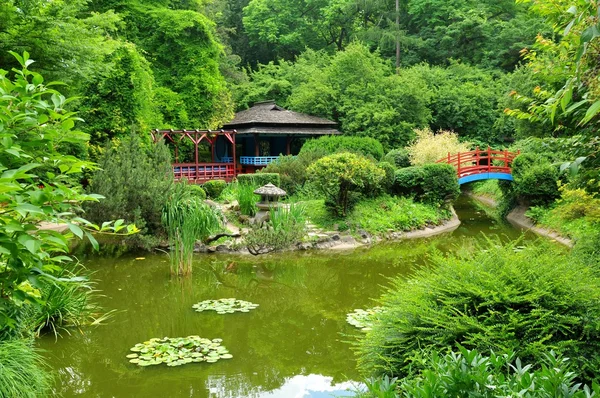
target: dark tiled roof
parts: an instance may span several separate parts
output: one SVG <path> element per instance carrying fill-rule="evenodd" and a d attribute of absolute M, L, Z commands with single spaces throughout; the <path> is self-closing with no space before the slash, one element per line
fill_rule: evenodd
<path fill-rule="evenodd" d="M 291 134 L 302 135 L 331 135 L 340 134 L 340 132 L 331 126 L 323 125 L 325 126 L 310 126 L 302 125 L 278 127 L 273 125 L 272 126 L 266 125 L 252 126 L 254 125 L 247 125 L 242 127 L 238 127 L 236 130 L 238 136 L 246 134 L 280 135 L 287 135 Z"/>
<path fill-rule="evenodd" d="M 249 109 L 236 113 L 235 118 L 230 122 L 223 126 L 224 129 L 237 129 L 251 125 L 260 125 L 265 124 L 301 126 L 305 125 L 312 126 L 322 126 L 328 128 L 335 128 L 336 123 L 329 120 L 301 113 L 290 111 L 276 105 L 274 101 L 257 102 Z"/>

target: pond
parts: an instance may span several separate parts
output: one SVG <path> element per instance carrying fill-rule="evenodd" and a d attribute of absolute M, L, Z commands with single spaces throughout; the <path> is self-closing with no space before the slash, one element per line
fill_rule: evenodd
<path fill-rule="evenodd" d="M 168 259 L 166 254 L 146 255 L 143 260 L 128 255 L 117 259 L 89 258 L 83 262 L 95 273 L 98 289 L 102 291 L 101 304 L 108 310 L 117 310 L 106 325 L 93 327 L 58 338 L 47 336 L 39 340 L 49 363 L 59 374 L 56 391 L 63 396 L 108 397 L 311 397 L 353 396 L 349 391 L 360 379 L 349 341 L 360 331 L 346 323 L 346 314 L 354 309 L 372 307 L 391 277 L 407 274 L 416 265 L 423 264 L 433 250 L 450 251 L 471 243 L 472 237 L 494 234 L 505 240 L 518 238 L 522 232 L 492 218 L 463 195 L 455 206 L 462 224 L 455 232 L 428 239 L 380 244 L 373 247 L 339 252 L 289 252 L 258 257 L 235 255 L 198 255 L 195 260 L 193 276 L 181 282 L 168 276 Z M 133 345 L 155 337 L 181 337 L 190 335 L 221 339 L 234 358 L 211 363 L 193 363 L 178 367 L 154 366 L 141 368 L 129 363 L 125 357 Z M 191 306 L 201 300 L 232 297 L 260 304 L 258 308 L 249 312 L 220 315 L 213 312 L 196 313 Z"/>

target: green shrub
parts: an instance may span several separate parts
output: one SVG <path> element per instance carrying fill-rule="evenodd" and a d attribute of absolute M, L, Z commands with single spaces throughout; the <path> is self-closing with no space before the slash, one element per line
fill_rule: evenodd
<path fill-rule="evenodd" d="M 316 186 L 325 196 L 327 205 L 335 215 L 345 217 L 354 201 L 357 194 L 369 193 L 380 188 L 381 181 L 385 178 L 385 172 L 368 159 L 359 155 L 348 153 L 340 153 L 321 158 L 308 168 L 307 172 L 310 176 L 310 180 L 314 182 Z"/>
<path fill-rule="evenodd" d="M 202 186 L 194 184 L 188 184 L 187 187 L 188 191 L 194 196 L 201 200 L 205 200 L 207 197 L 206 192 Z"/>
<path fill-rule="evenodd" d="M 436 205 L 447 203 L 454 201 L 460 193 L 460 189 L 456 172 L 452 166 L 445 164 L 424 164 L 426 165 L 409 167 L 397 170 L 392 191 L 397 194 L 404 196 L 413 196 L 420 201 Z"/>
<path fill-rule="evenodd" d="M 400 148 L 398 149 L 394 149 L 390 151 L 384 156 L 383 161 L 390 163 L 397 168 L 402 168 L 411 166 L 409 153 L 407 149 Z"/>
<path fill-rule="evenodd" d="M 97 296 L 92 284 L 88 281 L 82 267 L 77 267 L 70 270 L 64 268 L 58 276 L 62 280 L 50 282 L 44 282 L 41 289 L 43 304 L 32 311 L 30 317 L 31 327 L 38 334 L 48 331 L 57 336 L 62 331 L 67 331 L 71 328 L 78 328 L 84 325 L 88 325 L 95 321 L 95 317 L 100 313 L 101 308 L 93 302 Z"/>
<path fill-rule="evenodd" d="M 42 356 L 38 352 L 33 346 L 33 342 L 25 340 L 10 340 L 8 341 L 0 341 L 0 397 L 11 397 L 34 398 L 45 396 L 50 396 L 51 379 L 51 375 L 45 368 Z"/>
<path fill-rule="evenodd" d="M 305 235 L 306 229 L 306 212 L 304 206 L 292 203 L 289 208 L 281 207 L 272 208 L 269 212 L 269 220 L 264 226 L 254 225 L 252 229 L 245 238 L 246 245 L 250 253 L 254 255 L 264 254 L 273 251 L 285 249 L 297 242 Z"/>
<path fill-rule="evenodd" d="M 533 205 L 542 205 L 551 203 L 560 196 L 558 188 L 559 171 L 557 167 L 551 164 L 544 158 L 538 155 L 532 154 L 521 154 L 515 158 L 512 165 L 513 185 L 512 189 L 518 200 L 525 203 Z"/>
<path fill-rule="evenodd" d="M 167 147 L 161 143 L 155 144 L 145 144 L 137 134 L 132 134 L 127 138 L 110 143 L 105 149 L 98 162 L 100 167 L 93 175 L 90 186 L 89 191 L 102 195 L 106 199 L 86 205 L 86 215 L 89 220 L 98 223 L 108 220 L 123 219 L 128 223 L 134 223 L 145 237 L 135 236 L 129 242 L 134 245 L 149 246 L 154 244 L 155 237 L 164 233 L 160 219 L 161 210 L 166 202 L 167 196 L 173 184 L 173 175 L 169 151 Z"/>
<path fill-rule="evenodd" d="M 423 350 L 438 351 L 459 344 L 469 349 L 476 349 L 487 356 L 491 351 L 499 353 L 512 350 L 525 361 L 541 362 L 546 352 L 553 350 L 571 359 L 583 377 L 590 379 L 600 371 L 600 358 L 597 354 L 600 347 L 600 278 L 592 268 L 553 246 L 538 241 L 522 250 L 515 250 L 518 242 L 505 246 L 489 241 L 484 246 L 476 247 L 460 257 L 438 254 L 433 257 L 433 266 L 418 270 L 407 279 L 397 278 L 381 299 L 384 310 L 369 332 L 356 344 L 360 368 L 369 373 L 403 376 L 420 367 L 418 360 Z"/>
<path fill-rule="evenodd" d="M 258 172 L 253 174 L 242 174 L 237 176 L 238 182 L 242 185 L 252 185 L 256 187 L 260 187 L 270 183 L 278 187 L 281 185 L 281 180 L 279 174 L 277 173 Z"/>
<path fill-rule="evenodd" d="M 257 188 L 253 185 L 245 184 L 238 184 L 237 197 L 238 202 L 240 209 L 241 214 L 253 217 L 257 213 L 257 208 L 256 204 L 260 199 L 260 197 L 252 192 Z"/>
<path fill-rule="evenodd" d="M 382 181 L 380 185 L 380 190 L 374 191 L 374 195 L 382 192 L 387 194 L 391 193 L 395 181 L 396 167 L 392 164 L 388 162 L 382 161 L 376 165 L 385 172 L 385 176 Z"/>
<path fill-rule="evenodd" d="M 209 199 L 217 199 L 221 194 L 227 185 L 226 181 L 222 180 L 212 180 L 204 183 L 202 186 L 205 191 Z"/>
<path fill-rule="evenodd" d="M 306 141 L 300 151 L 300 155 L 309 152 L 317 151 L 323 152 L 327 155 L 342 152 L 349 152 L 372 158 L 378 161 L 382 159 L 384 153 L 382 144 L 374 138 L 366 137 L 336 136 L 324 136 L 319 138 Z"/>
<path fill-rule="evenodd" d="M 293 195 L 299 192 L 303 187 L 307 179 L 307 168 L 315 161 L 324 156 L 316 152 L 306 152 L 301 155 L 295 156 L 281 156 L 275 161 L 271 163 L 260 172 L 269 173 L 277 173 L 280 177 L 280 185 L 274 184 L 286 191 L 289 196 Z"/>
<path fill-rule="evenodd" d="M 481 355 L 477 350 L 469 350 L 458 346 L 459 352 L 441 356 L 436 353 L 429 355 L 424 363 L 425 369 L 414 377 L 408 378 L 397 384 L 398 391 L 404 396 L 419 398 L 442 397 L 517 397 L 521 396 L 545 398 L 562 397 L 587 398 L 591 395 L 585 393 L 589 386 L 585 387 L 578 383 L 579 378 L 570 361 L 557 355 L 552 351 L 542 356 L 541 366 L 537 364 L 528 365 L 523 363 L 519 359 L 513 360 L 516 356 L 514 352 L 499 354 L 492 353 L 488 356 Z M 596 395 L 600 394 L 600 385 L 594 383 L 590 390 Z"/>

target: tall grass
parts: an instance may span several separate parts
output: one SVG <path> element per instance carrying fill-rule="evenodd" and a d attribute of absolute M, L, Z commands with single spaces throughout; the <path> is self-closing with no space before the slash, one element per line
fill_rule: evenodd
<path fill-rule="evenodd" d="M 5 398 L 33 398 L 45 396 L 49 396 L 49 390 L 51 386 L 52 378 L 50 373 L 45 369 L 45 365 L 43 359 L 33 347 L 31 341 L 27 340 L 9 340 L 7 341 L 0 341 L 0 397 Z"/>
<path fill-rule="evenodd" d="M 192 272 L 192 266 L 193 252 L 196 241 L 206 239 L 209 235 L 218 231 L 221 226 L 221 218 L 215 210 L 196 197 L 191 197 L 184 186 L 176 186 L 169 201 L 163 209 L 162 220 L 168 235 L 171 248 L 170 257 L 170 266 L 171 274 L 188 275 Z"/>
<path fill-rule="evenodd" d="M 263 226 L 255 225 L 245 239 L 247 247 L 251 254 L 257 255 L 287 248 L 301 239 L 304 235 L 306 231 L 305 216 L 306 212 L 304 206 L 296 204 L 290 204 L 289 208 L 281 207 L 270 208 L 270 220 Z"/>
<path fill-rule="evenodd" d="M 240 207 L 240 212 L 244 215 L 250 216 L 254 216 L 257 212 L 257 208 L 256 203 L 260 200 L 259 196 L 253 193 L 256 188 L 253 184 L 238 184 L 237 189 L 237 197 L 238 203 Z"/>
<path fill-rule="evenodd" d="M 71 270 L 64 269 L 58 276 L 59 280 L 46 282 L 41 290 L 41 297 L 43 304 L 32 312 L 30 324 L 36 335 L 50 332 L 58 336 L 63 331 L 69 333 L 69 329 L 98 323 L 110 316 L 110 312 L 104 315 L 100 306 L 95 303 L 98 293 L 93 287 L 93 283 L 83 274 L 83 270 L 78 267 Z"/>

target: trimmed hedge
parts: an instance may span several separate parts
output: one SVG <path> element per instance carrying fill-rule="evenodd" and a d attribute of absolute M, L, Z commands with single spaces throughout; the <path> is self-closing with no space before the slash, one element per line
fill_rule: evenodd
<path fill-rule="evenodd" d="M 280 175 L 277 173 L 263 173 L 259 172 L 254 174 L 242 174 L 237 176 L 237 179 L 240 184 L 247 185 L 252 185 L 260 187 L 270 183 L 280 188 L 281 182 Z"/>
<path fill-rule="evenodd" d="M 189 190 L 192 194 L 192 195 L 197 197 L 202 200 L 205 200 L 207 196 L 206 192 L 202 186 L 194 184 L 190 184 L 187 186 L 188 192 Z"/>
<path fill-rule="evenodd" d="M 427 164 L 422 166 L 416 166 L 400 169 L 396 172 L 394 184 L 392 189 L 393 193 L 405 196 L 414 196 L 415 199 L 424 202 L 440 205 L 446 202 L 454 201 L 460 193 L 457 174 L 455 170 L 451 165 L 443 164 Z"/>
<path fill-rule="evenodd" d="M 324 136 L 317 139 L 306 141 L 301 149 L 300 154 L 308 152 L 319 151 L 323 152 L 323 155 L 328 155 L 340 152 L 349 152 L 373 158 L 378 161 L 382 159 L 384 152 L 382 144 L 374 138 L 368 137 L 334 136 Z"/>
<path fill-rule="evenodd" d="M 512 166 L 512 173 L 514 181 L 512 188 L 519 201 L 534 205 L 545 205 L 551 203 L 560 196 L 558 183 L 559 177 L 559 172 L 558 168 L 550 163 L 547 158 L 536 154 L 521 154 L 514 159 Z"/>
<path fill-rule="evenodd" d="M 388 152 L 385 156 L 382 161 L 391 163 L 393 165 L 397 168 L 403 168 L 411 166 L 409 152 L 403 148 L 395 149 Z"/>
<path fill-rule="evenodd" d="M 208 181 L 202 185 L 203 188 L 209 198 L 214 199 L 218 198 L 226 187 L 227 185 L 226 181 L 222 180 L 212 180 Z"/>

